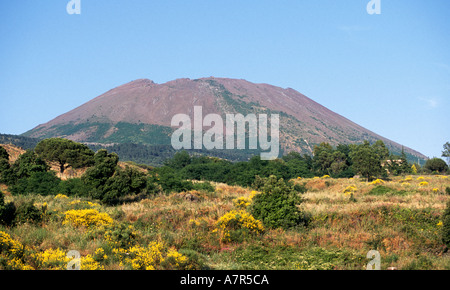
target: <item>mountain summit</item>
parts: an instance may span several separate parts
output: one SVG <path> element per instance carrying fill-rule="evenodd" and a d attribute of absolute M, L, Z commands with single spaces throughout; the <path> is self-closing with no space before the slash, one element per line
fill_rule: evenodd
<path fill-rule="evenodd" d="M 265 113 L 280 114 L 280 145 L 283 152 L 296 151 L 303 153 L 311 153 L 315 144 L 327 142 L 334 146 L 341 144 L 358 143 L 364 140 L 370 141 L 383 140 L 388 148 L 395 153 L 401 152 L 403 146 L 366 129 L 321 105 L 291 88 L 285 89 L 267 84 L 255 84 L 245 80 L 209 77 L 198 79 L 178 79 L 162 84 L 157 84 L 147 79 L 139 79 L 115 88 L 64 114 L 23 134 L 24 136 L 41 138 L 62 137 L 79 142 L 107 144 L 116 143 L 133 143 L 153 145 L 169 145 L 171 133 L 176 129 L 171 127 L 172 117 L 178 114 L 193 116 L 194 106 L 202 106 L 204 115 L 212 113 L 222 115 L 240 113 L 244 115 Z M 406 147 L 404 149 L 410 158 L 427 158 L 418 152 Z"/>

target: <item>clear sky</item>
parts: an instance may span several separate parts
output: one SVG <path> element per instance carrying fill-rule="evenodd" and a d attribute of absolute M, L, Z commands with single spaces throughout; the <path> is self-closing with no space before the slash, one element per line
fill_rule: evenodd
<path fill-rule="evenodd" d="M 450 139 L 450 0 L 381 0 L 381 14 L 368 15 L 366 8 L 369 0 L 133 0 L 81 0 L 81 15 L 69 15 L 66 10 L 67 0 L 0 0 L 0 133 L 21 134 L 66 112 L 115 87 L 135 79 L 148 78 L 160 84 L 177 78 L 224 77 L 244 79 L 253 82 L 293 88 L 332 110 L 385 137 L 417 150 L 430 157 L 441 157 L 442 145 Z"/>

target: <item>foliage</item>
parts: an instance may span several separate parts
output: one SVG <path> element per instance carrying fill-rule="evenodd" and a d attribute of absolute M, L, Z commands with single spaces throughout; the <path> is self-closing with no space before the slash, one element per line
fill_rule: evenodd
<path fill-rule="evenodd" d="M 368 192 L 369 195 L 405 195 L 409 192 L 402 190 L 398 190 L 381 185 L 379 185 L 375 187 Z"/>
<path fill-rule="evenodd" d="M 53 195 L 57 194 L 59 188 L 60 180 L 52 171 L 46 171 L 42 172 L 32 172 L 29 177 L 19 179 L 16 183 L 10 187 L 10 192 L 15 195 L 25 195 L 32 194 L 49 195 Z"/>
<path fill-rule="evenodd" d="M 376 176 L 380 175 L 382 171 L 381 162 L 382 158 L 385 153 L 383 148 L 380 144 L 374 144 L 372 147 L 369 142 L 366 141 L 362 144 L 358 145 L 354 148 L 350 154 L 353 162 L 353 167 L 355 171 L 361 174 L 366 177 L 369 182 L 372 176 Z"/>
<path fill-rule="evenodd" d="M 42 159 L 38 157 L 34 151 L 30 150 L 22 154 L 11 167 L 15 179 L 10 181 L 9 184 L 14 184 L 18 180 L 24 178 L 31 177 L 32 173 L 41 172 L 45 172 L 49 170 L 49 166 Z"/>
<path fill-rule="evenodd" d="M 117 168 L 113 176 L 108 179 L 105 184 L 103 188 L 103 193 L 101 199 L 104 202 L 108 204 L 114 204 L 127 195 L 135 195 L 140 193 L 147 187 L 147 183 L 146 179 L 145 174 L 140 172 L 136 169 L 129 167 L 127 167 L 124 169 Z"/>
<path fill-rule="evenodd" d="M 20 203 L 17 207 L 15 215 L 16 215 L 15 219 L 15 223 L 38 223 L 42 221 L 44 216 L 45 209 L 45 205 L 41 208 L 36 207 L 33 200 L 31 200 L 26 202 Z"/>
<path fill-rule="evenodd" d="M 105 225 L 109 225 L 113 223 L 112 219 L 109 215 L 105 213 L 101 213 L 95 209 L 85 209 L 81 210 L 71 210 L 64 212 L 65 218 L 62 224 L 70 224 L 76 227 L 86 227 L 84 228 L 95 227 Z"/>
<path fill-rule="evenodd" d="M 36 154 L 41 158 L 49 162 L 57 162 L 60 167 L 60 172 L 63 173 L 66 167 L 66 164 L 74 168 L 78 168 L 87 167 L 93 164 L 94 152 L 85 145 L 66 139 L 58 138 L 49 138 L 51 139 L 46 139 L 38 143 L 35 149 Z"/>
<path fill-rule="evenodd" d="M 255 218 L 262 221 L 265 226 L 269 228 L 276 228 L 280 227 L 285 229 L 297 226 L 306 222 L 305 218 L 297 207 L 302 201 L 297 192 L 292 184 L 287 184 L 283 179 L 279 179 L 275 176 L 271 176 L 264 180 L 263 186 L 260 186 L 261 190 L 261 194 L 254 196 L 250 211 Z"/>
<path fill-rule="evenodd" d="M 260 234 L 264 233 L 264 228 L 261 221 L 255 219 L 252 215 L 247 212 L 243 210 L 235 211 L 237 210 L 233 210 L 220 217 L 216 224 L 217 228 L 220 230 L 221 238 L 223 242 L 232 242 L 241 241 L 245 238 L 252 235 L 256 234 Z"/>
<path fill-rule="evenodd" d="M 450 202 L 448 202 L 444 214 L 443 212 L 442 221 L 442 240 L 444 244 L 445 244 L 447 248 L 450 248 Z"/>
<path fill-rule="evenodd" d="M 428 160 L 427 160 L 424 166 L 424 167 L 427 171 L 432 173 L 435 172 L 443 173 L 447 171 L 449 167 L 448 166 L 445 161 L 439 158 L 433 158 Z"/>
<path fill-rule="evenodd" d="M 0 224 L 7 225 L 5 226 L 10 226 L 13 222 L 15 220 L 16 212 L 16 208 L 13 202 L 11 202 L 5 203 L 3 194 L 0 190 Z"/>

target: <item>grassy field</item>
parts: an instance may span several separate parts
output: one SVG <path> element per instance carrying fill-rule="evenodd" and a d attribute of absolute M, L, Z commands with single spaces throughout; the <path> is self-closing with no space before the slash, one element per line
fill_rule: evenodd
<path fill-rule="evenodd" d="M 16 205 L 32 203 L 42 216 L 39 222 L 23 222 L 11 228 L 0 227 L 0 266 L 5 269 L 65 269 L 71 260 L 66 255 L 71 249 L 81 253 L 81 269 L 315 269 L 331 270 L 336 269 L 364 270 L 369 260 L 365 257 L 370 250 L 378 250 L 381 256 L 381 270 L 392 266 L 401 269 L 450 269 L 450 254 L 446 252 L 441 239 L 442 216 L 450 197 L 445 191 L 450 185 L 450 179 L 445 176 L 414 176 L 396 177 L 389 181 L 368 182 L 356 179 L 335 179 L 329 178 L 297 179 L 293 182 L 306 186 L 308 191 L 302 195 L 301 209 L 309 218 L 308 225 L 289 230 L 261 228 L 262 224 L 246 213 L 245 208 L 250 204 L 253 196 L 258 193 L 246 188 L 215 184 L 215 192 L 194 191 L 160 195 L 137 202 L 111 207 L 102 205 L 97 201 L 63 196 L 6 196 L 5 201 L 13 201 Z"/>

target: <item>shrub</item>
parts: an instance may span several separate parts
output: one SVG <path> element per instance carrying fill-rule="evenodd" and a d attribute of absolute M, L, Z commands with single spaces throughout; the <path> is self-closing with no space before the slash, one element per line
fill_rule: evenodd
<path fill-rule="evenodd" d="M 260 234 L 264 232 L 264 228 L 262 223 L 258 220 L 257 220 L 250 214 L 245 211 L 241 210 L 239 211 L 233 210 L 220 217 L 216 224 L 217 228 L 220 230 L 223 242 L 235 242 L 242 241 L 246 237 L 250 235 L 256 234 Z"/>
<path fill-rule="evenodd" d="M 16 184 L 10 187 L 10 191 L 13 195 L 17 195 L 21 194 L 24 195 L 33 194 L 48 195 L 52 195 L 56 194 L 59 186 L 60 180 L 55 174 L 54 172 L 47 171 L 45 172 L 32 172 L 30 176 L 25 178 L 19 179 Z"/>
<path fill-rule="evenodd" d="M 10 202 L 5 204 L 4 200 L 4 196 L 2 192 L 0 192 L 0 224 L 6 225 L 8 226 L 12 224 L 15 219 L 16 213 L 16 208 L 14 204 L 15 203 Z"/>
<path fill-rule="evenodd" d="M 446 190 L 445 191 L 447 195 L 450 195 L 450 187 L 446 187 Z"/>
<path fill-rule="evenodd" d="M 29 200 L 31 201 L 24 202 L 20 204 L 17 206 L 15 222 L 20 223 L 38 223 L 42 221 L 44 214 L 44 210 L 36 207 L 33 200 Z"/>
<path fill-rule="evenodd" d="M 447 205 L 445 212 L 443 213 L 442 222 L 443 222 L 442 227 L 442 239 L 447 248 L 450 248 L 450 202 L 448 202 Z"/>
<path fill-rule="evenodd" d="M 194 183 L 193 185 L 193 189 L 196 190 L 200 191 L 213 192 L 215 191 L 215 187 L 209 182 L 205 181 L 207 182 L 202 182 Z"/>
<path fill-rule="evenodd" d="M 87 228 L 92 227 L 112 224 L 113 222 L 112 218 L 106 213 L 101 213 L 97 211 L 99 210 L 93 209 L 85 209 L 81 210 L 70 210 L 65 212 L 65 218 L 62 224 L 71 224 L 76 227 L 85 227 Z"/>
<path fill-rule="evenodd" d="M 274 176 L 271 176 L 264 180 L 264 185 L 260 186 L 261 190 L 261 194 L 255 195 L 253 201 L 250 211 L 255 218 L 262 221 L 265 226 L 271 228 L 276 228 L 280 227 L 285 229 L 306 223 L 306 219 L 305 218 L 297 207 L 302 201 L 292 184 L 286 184 L 283 179 L 278 179 Z"/>

